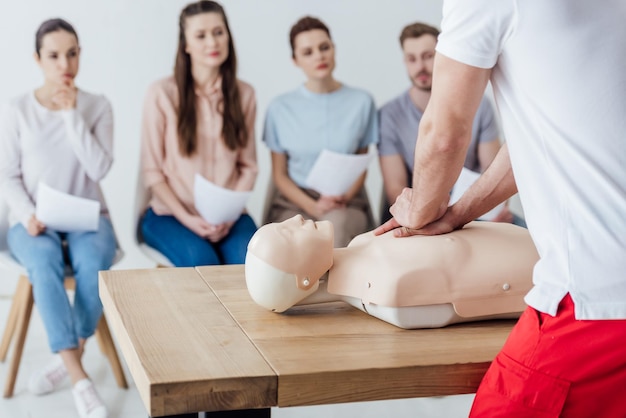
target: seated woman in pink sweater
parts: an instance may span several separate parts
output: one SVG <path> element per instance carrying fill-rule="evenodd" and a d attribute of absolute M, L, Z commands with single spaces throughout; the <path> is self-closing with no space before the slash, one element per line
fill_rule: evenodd
<path fill-rule="evenodd" d="M 194 176 L 199 174 L 217 186 L 237 191 L 249 191 L 253 188 L 257 173 L 254 130 L 256 111 L 255 93 L 252 87 L 236 78 L 237 63 L 233 40 L 223 8 L 213 1 L 199 1 L 188 5 L 182 10 L 179 23 L 180 32 L 174 75 L 153 83 L 147 91 L 144 107 L 142 142 L 142 172 L 144 184 L 151 192 L 151 200 L 140 226 L 144 241 L 162 253 L 176 266 L 239 264 L 244 262 L 248 241 L 257 229 L 250 215 L 242 213 L 236 221 L 219 224 L 210 224 L 199 215 L 194 203 Z"/>

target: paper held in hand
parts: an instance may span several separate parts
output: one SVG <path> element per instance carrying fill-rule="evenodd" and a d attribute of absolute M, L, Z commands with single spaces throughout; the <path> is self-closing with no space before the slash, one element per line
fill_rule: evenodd
<path fill-rule="evenodd" d="M 450 198 L 450 205 L 456 203 L 469 187 L 480 177 L 480 173 L 478 173 L 463 167 L 461 172 L 453 188 Z M 506 203 L 502 203 L 477 219 L 481 220 L 490 221 L 496 217 L 501 212 Z"/>
<path fill-rule="evenodd" d="M 100 211 L 100 202 L 98 201 L 74 196 L 57 190 L 39 181 L 37 192 L 36 208 L 35 217 L 50 229 L 61 232 L 92 231 L 98 231 Z"/>
<path fill-rule="evenodd" d="M 326 196 L 340 196 L 346 193 L 355 182 L 366 170 L 371 160 L 371 154 L 344 154 L 338 153 L 324 149 L 319 155 L 306 180 L 306 186 Z"/>
<path fill-rule="evenodd" d="M 200 175 L 196 173 L 194 183 L 194 201 L 196 209 L 203 219 L 212 224 L 217 225 L 236 220 L 241 216 L 251 192 L 249 191 L 235 191 L 217 186 Z"/>

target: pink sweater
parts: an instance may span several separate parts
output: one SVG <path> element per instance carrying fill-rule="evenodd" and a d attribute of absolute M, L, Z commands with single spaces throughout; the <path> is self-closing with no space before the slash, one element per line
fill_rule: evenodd
<path fill-rule="evenodd" d="M 249 135 L 246 147 L 233 151 L 226 147 L 221 134 L 223 120 L 219 108 L 222 97 L 220 81 L 204 91 L 196 90 L 198 115 L 197 122 L 198 144 L 196 152 L 192 157 L 182 156 L 179 151 L 177 127 L 177 119 L 178 93 L 174 78 L 170 76 L 154 83 L 149 87 L 145 99 L 142 126 L 142 146 L 141 155 L 144 186 L 148 188 L 165 181 L 190 213 L 197 214 L 194 204 L 193 188 L 195 173 L 200 174 L 218 186 L 239 191 L 248 191 L 252 189 L 256 180 L 257 170 L 254 128 L 256 113 L 255 93 L 250 85 L 238 80 L 242 106 Z M 168 215 L 173 212 L 153 194 L 149 204 L 157 215 Z"/>

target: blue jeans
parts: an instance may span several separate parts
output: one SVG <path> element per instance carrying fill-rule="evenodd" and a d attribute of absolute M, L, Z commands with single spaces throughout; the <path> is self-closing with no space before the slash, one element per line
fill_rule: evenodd
<path fill-rule="evenodd" d="M 26 268 L 33 290 L 34 299 L 46 329 L 50 348 L 54 353 L 61 350 L 77 348 L 79 339 L 86 339 L 93 335 L 102 314 L 102 307 L 98 290 L 98 272 L 110 268 L 116 252 L 116 241 L 112 225 L 108 218 L 100 216 L 98 231 L 92 232 L 79 232 L 61 233 L 48 229 L 42 235 L 30 236 L 21 222 L 10 228 L 7 238 L 9 248 L 14 257 Z M 73 308 L 70 302 L 64 286 L 66 262 L 72 268 L 76 283 Z M 68 246 L 64 252 L 63 240 Z"/>
<path fill-rule="evenodd" d="M 527 228 L 526 222 L 525 222 L 524 218 L 521 217 L 513 213 L 513 224 L 522 227 Z"/>
<path fill-rule="evenodd" d="M 141 222 L 141 231 L 145 243 L 159 251 L 171 261 L 176 267 L 190 267 L 206 265 L 239 264 L 244 264 L 247 250 L 247 245 L 257 228 L 251 217 L 243 213 L 230 229 L 229 234 L 217 243 L 213 243 L 197 235 L 182 224 L 172 215 L 158 215 L 149 207 Z"/>

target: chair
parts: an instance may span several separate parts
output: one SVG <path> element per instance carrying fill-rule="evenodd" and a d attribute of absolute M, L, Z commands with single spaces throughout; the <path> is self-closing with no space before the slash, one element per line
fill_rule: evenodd
<path fill-rule="evenodd" d="M 270 175 L 267 185 L 265 197 L 263 204 L 261 219 L 261 225 L 260 226 L 269 223 L 269 217 L 271 208 L 274 201 L 278 193 L 278 189 Z"/>
<path fill-rule="evenodd" d="M 6 325 L 0 345 L 0 361 L 4 362 L 10 346 L 13 340 L 13 355 L 11 359 L 4 391 L 4 398 L 12 397 L 28 329 L 34 301 L 31 284 L 28 279 L 26 270 L 11 256 L 6 241 L 8 226 L 7 217 L 8 209 L 4 203 L 0 201 L 0 269 L 7 270 L 16 273 L 19 277 L 15 292 L 13 297 Z M 104 313 L 98 324 L 95 335 L 100 349 L 107 357 L 119 387 L 127 389 L 128 386 Z M 66 270 L 65 287 L 69 290 L 75 290 L 75 281 L 72 276 L 71 267 Z M 114 263 L 118 262 L 124 254 L 118 247 Z"/>
<path fill-rule="evenodd" d="M 174 267 L 174 265 L 167 257 L 157 250 L 145 243 L 141 231 L 141 218 L 149 204 L 150 196 L 150 191 L 144 186 L 140 170 L 137 179 L 135 205 L 134 209 L 135 219 L 135 239 L 138 247 L 146 256 L 157 264 L 157 267 Z"/>

